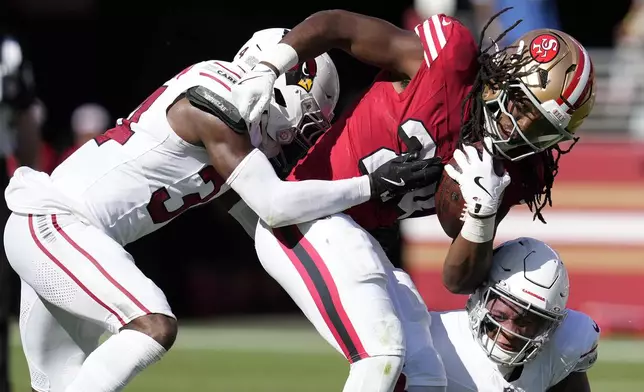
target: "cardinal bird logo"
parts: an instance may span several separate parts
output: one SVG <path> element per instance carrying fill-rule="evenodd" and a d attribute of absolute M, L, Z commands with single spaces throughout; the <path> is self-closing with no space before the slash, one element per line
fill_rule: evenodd
<path fill-rule="evenodd" d="M 287 85 L 295 85 L 299 86 L 304 89 L 307 93 L 311 91 L 312 85 L 317 73 L 317 65 L 315 60 L 309 60 L 303 63 L 298 64 L 292 68 L 287 72 L 285 76 Z"/>

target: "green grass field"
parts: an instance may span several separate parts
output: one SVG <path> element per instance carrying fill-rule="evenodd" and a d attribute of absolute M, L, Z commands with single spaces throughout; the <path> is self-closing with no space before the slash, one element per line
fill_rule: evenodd
<path fill-rule="evenodd" d="M 278 327 L 274 322 L 268 324 L 260 323 L 216 324 L 208 326 L 182 326 L 176 345 L 164 359 L 138 376 L 126 390 L 142 392 L 211 391 L 248 392 L 252 391 L 281 392 L 318 392 L 341 391 L 348 368 L 344 359 L 329 348 L 308 325 L 297 322 L 286 322 Z M 604 340 L 600 346 L 600 358 L 589 374 L 594 392 L 644 391 L 644 340 Z M 12 374 L 16 392 L 26 392 L 30 390 L 28 372 L 17 337 L 13 341 Z"/>

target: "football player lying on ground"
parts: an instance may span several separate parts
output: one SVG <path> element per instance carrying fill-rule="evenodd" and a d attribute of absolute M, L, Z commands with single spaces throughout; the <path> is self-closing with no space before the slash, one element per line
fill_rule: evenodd
<path fill-rule="evenodd" d="M 382 162 L 407 151 L 419 151 L 422 158 L 440 156 L 446 164 L 454 154 L 462 172 L 445 168 L 458 183 L 467 206 L 463 224 L 448 253 L 443 275 L 445 284 L 452 292 L 471 293 L 484 280 L 490 267 L 495 227 L 511 207 L 525 201 L 540 219 L 542 208 L 548 203 L 561 150 L 558 143 L 571 140 L 594 104 L 594 77 L 590 59 L 584 48 L 568 34 L 554 30 L 538 30 L 528 33 L 508 49 L 495 51 L 493 46 L 476 45 L 471 33 L 457 19 L 437 14 L 417 26 L 414 32 L 400 29 L 382 20 L 341 10 L 317 12 L 288 32 L 279 45 L 258 55 L 259 63 L 233 89 L 233 99 L 243 117 L 252 120 L 260 117 L 273 94 L 273 83 L 282 73 L 330 49 L 339 48 L 365 62 L 383 68 L 375 81 L 356 102 L 320 139 L 291 172 L 289 180 L 349 178 L 376 170 Z M 404 313 L 395 310 L 409 293 L 407 288 L 396 283 L 392 266 L 378 243 L 365 230 L 391 226 L 399 219 L 435 214 L 434 184 L 382 204 L 366 203 L 341 214 L 291 227 L 272 229 L 262 222 L 256 231 L 256 248 L 262 265 L 285 289 L 324 338 L 349 360 L 351 368 L 344 391 L 391 391 L 402 368 L 405 349 Z M 439 390 L 447 384 L 440 358 L 429 349 L 421 354 L 425 368 L 412 375 L 406 369 L 411 391 Z M 507 173 L 497 175 L 493 169 L 492 156 L 503 159 Z M 471 144 L 480 143 L 489 138 L 481 159 Z M 243 48 L 237 56 L 247 56 Z"/>
<path fill-rule="evenodd" d="M 587 314 L 565 308 L 570 295 L 568 276 L 565 266 L 558 253 L 543 242 L 532 238 L 517 238 L 495 248 L 489 277 L 469 298 L 465 309 L 445 312 L 427 312 L 408 275 L 401 272 L 399 282 L 407 282 L 418 297 L 418 302 L 408 312 L 417 314 L 415 325 L 408 329 L 419 331 L 422 337 L 425 329 L 430 328 L 434 344 L 444 363 L 448 381 L 447 392 L 479 391 L 484 392 L 510 391 L 549 392 L 590 392 L 591 388 L 586 372 L 595 362 L 598 355 L 599 327 Z M 406 367 L 422 366 L 414 362 L 407 362 Z M 422 347 L 408 346 L 408 350 L 420 350 Z M 423 341 L 411 338 L 416 342 Z"/>
<path fill-rule="evenodd" d="M 177 323 L 163 292 L 137 268 L 124 246 L 162 227 L 186 210 L 216 198 L 231 188 L 271 227 L 303 222 L 347 209 L 368 200 L 394 196 L 436 180 L 443 170 L 439 160 L 411 160 L 409 156 L 395 158 L 375 173 L 337 181 L 282 182 L 261 149 L 271 156 L 279 152 L 279 144 L 301 139 L 304 144 L 310 135 L 324 131 L 338 98 L 339 85 L 335 66 L 326 54 L 311 60 L 320 72 L 311 85 L 311 94 L 296 94 L 286 73 L 277 84 L 282 98 L 291 104 L 287 109 L 275 102 L 267 117 L 246 124 L 230 101 L 230 90 L 244 71 L 226 61 L 206 61 L 193 65 L 166 82 L 125 119 L 120 119 L 116 127 L 86 144 L 64 161 L 50 176 L 24 167 L 18 169 L 5 193 L 8 206 L 13 212 L 4 231 L 4 244 L 10 264 L 22 279 L 20 332 L 34 392 L 109 392 L 122 390 L 135 375 L 162 357 L 172 345 L 177 335 Z M 107 330 L 114 334 L 99 347 L 99 337 Z M 276 46 L 281 33 L 269 43 Z M 310 124 L 308 118 L 319 120 Z"/>

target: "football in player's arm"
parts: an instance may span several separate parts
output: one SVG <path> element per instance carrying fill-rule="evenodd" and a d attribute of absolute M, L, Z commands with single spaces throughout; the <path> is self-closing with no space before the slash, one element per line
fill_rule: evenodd
<path fill-rule="evenodd" d="M 253 122 L 260 115 L 271 96 L 272 86 L 275 79 L 299 61 L 312 58 L 333 48 L 340 48 L 363 62 L 389 70 L 398 76 L 397 81 L 401 82 L 413 78 L 425 60 L 423 45 L 417 34 L 412 31 L 403 30 L 383 20 L 342 10 L 318 12 L 296 26 L 285 36 L 272 53 L 256 66 L 233 90 L 233 99 L 242 116 Z M 445 284 L 450 290 L 460 293 L 470 292 L 482 281 L 491 262 L 493 237 L 497 221 L 496 214 L 502 192 L 509 182 L 509 176 L 498 177 L 493 170 L 487 170 L 488 160 L 480 161 L 461 166 L 467 169 L 459 177 L 464 196 L 469 202 L 463 230 L 455 240 L 445 262 Z M 487 189 L 482 189 L 473 182 L 476 176 L 484 176 L 482 182 Z M 483 202 L 473 203 L 473 197 L 482 197 Z"/>

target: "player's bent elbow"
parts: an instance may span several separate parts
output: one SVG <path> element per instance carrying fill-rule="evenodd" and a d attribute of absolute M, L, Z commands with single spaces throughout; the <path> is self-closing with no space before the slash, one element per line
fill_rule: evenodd
<path fill-rule="evenodd" d="M 265 223 L 268 227 L 272 228 L 279 227 L 278 224 L 281 223 L 278 219 L 274 219 L 274 215 L 272 209 L 268 209 L 265 211 L 255 209 L 255 213 L 258 215 L 259 219 Z"/>
<path fill-rule="evenodd" d="M 276 228 L 286 226 L 292 224 L 292 220 L 287 214 L 285 209 L 280 209 L 280 205 L 276 204 L 277 205 L 271 206 L 264 211 L 255 211 L 261 220 L 265 222 L 268 227 L 272 228 Z"/>

